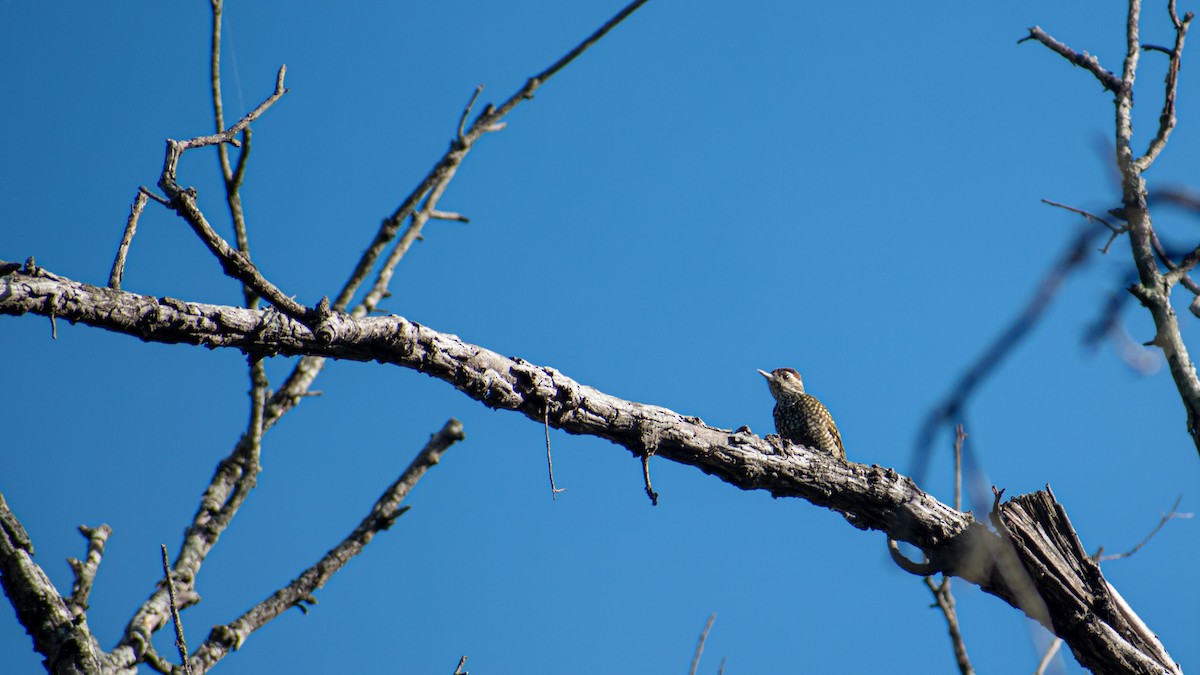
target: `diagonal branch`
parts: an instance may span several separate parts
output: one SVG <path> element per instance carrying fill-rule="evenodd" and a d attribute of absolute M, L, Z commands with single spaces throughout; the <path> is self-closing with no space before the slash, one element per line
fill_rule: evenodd
<path fill-rule="evenodd" d="M 475 91 L 460 120 L 455 138 L 446 154 L 439 160 L 418 185 L 383 223 L 333 304 L 334 310 L 345 310 L 356 292 L 387 246 L 396 237 L 403 222 L 415 213 L 419 204 L 440 184 L 448 183 L 476 142 L 485 134 L 503 129 L 503 119 L 523 101 L 532 99 L 535 91 L 649 0 L 635 0 L 552 65 L 528 80 L 525 85 L 497 108 L 489 104 L 464 132 L 464 123 L 479 94 L 479 88 Z M 410 230 L 411 236 L 406 235 L 409 244 L 419 236 L 420 230 L 418 226 L 415 231 Z"/>
<path fill-rule="evenodd" d="M 178 609 L 183 609 L 196 604 L 200 599 L 194 588 L 199 569 L 256 485 L 261 466 L 260 462 L 263 410 L 265 406 L 265 387 L 256 382 L 251 391 L 252 403 L 251 418 L 248 430 L 241 438 L 232 453 L 220 462 L 213 478 L 202 497 L 196 514 L 184 533 L 184 538 L 171 572 L 177 582 Z M 150 637 L 172 617 L 174 609 L 169 589 L 161 585 L 139 609 L 127 625 L 119 647 L 114 654 L 135 659 L 153 651 Z M 260 368 L 252 368 L 252 373 L 258 373 Z"/>
<path fill-rule="evenodd" d="M 272 325 L 290 330 L 297 321 L 310 324 L 310 312 L 270 284 L 249 260 L 244 221 L 238 193 L 245 171 L 250 139 L 250 125 L 287 92 L 283 85 L 286 69 L 280 68 L 274 93 L 231 128 L 224 129 L 219 79 L 219 48 L 222 0 L 212 0 L 214 14 L 211 74 L 217 134 L 183 141 L 169 141 L 160 184 L 170 199 L 164 203 L 182 214 L 230 274 L 244 283 L 248 307 L 254 309 L 253 295 L 263 295 L 274 307 L 263 315 L 267 320 L 262 326 L 270 334 Z M 173 570 L 186 589 L 184 607 L 197 599 L 190 591 L 197 572 L 220 532 L 227 527 L 246 493 L 253 487 L 260 436 L 310 392 L 311 385 L 324 366 L 325 355 L 308 355 L 301 359 L 280 389 L 266 399 L 266 381 L 260 357 L 251 357 L 254 405 L 250 428 L 218 470 L 206 493 Z M 527 84 L 499 114 L 489 106 L 489 117 L 480 116 L 467 132 L 464 127 L 479 91 L 463 113 L 457 141 L 381 230 L 360 261 L 358 269 L 339 296 L 347 304 L 386 245 L 394 239 L 405 218 L 412 215 L 412 222 L 382 269 L 370 294 L 351 312 L 355 316 L 366 316 L 386 294 L 392 272 L 429 218 L 448 217 L 436 209 L 437 202 L 467 152 L 481 135 L 501 128 L 500 118 L 533 92 Z M 181 188 L 176 181 L 179 159 L 187 149 L 217 144 L 239 250 L 235 250 L 213 230 L 196 203 L 195 190 Z M 165 624 L 166 594 L 155 592 L 130 623 L 121 647 L 115 653 L 120 661 L 135 664 L 140 655 L 154 656 L 149 636 Z M 539 76 L 543 82 L 589 47 L 647 0 L 638 0 Z M 235 169 L 230 167 L 225 144 L 240 146 L 236 138 L 241 132 L 244 144 Z M 28 264 L 27 271 L 45 281 L 57 278 Z M 21 266 L 2 265 L 0 275 Z M 48 303 L 52 313 L 59 300 L 54 298 Z M 144 190 L 141 194 L 162 202 L 157 196 Z M 272 348 L 258 354 L 277 353 Z"/>
<path fill-rule="evenodd" d="M 485 133 L 497 129 L 503 117 L 532 92 L 529 83 L 484 122 L 477 118 L 469 134 L 465 129 L 467 119 L 482 90 L 477 87 L 459 119 L 455 141 L 392 215 L 385 219 L 333 303 L 334 310 L 345 310 L 388 245 L 396 238 L 405 219 L 410 217 L 410 223 L 377 274 L 374 284 L 363 300 L 348 312 L 354 317 L 365 317 L 375 310 L 379 301 L 386 297 L 393 272 L 413 242 L 419 239 L 424 225 L 435 212 L 438 199 L 477 140 Z M 267 429 L 308 395 L 312 384 L 323 368 L 324 357 L 308 356 L 301 359 L 282 385 L 267 402 L 265 425 Z M 648 1 L 635 0 L 595 32 L 535 78 L 539 86 L 593 45 L 604 35 Z M 412 217 L 423 199 L 429 217 Z"/>
<path fill-rule="evenodd" d="M 53 672 L 102 672 L 101 664 L 105 661 L 103 653 L 89 629 L 86 621 L 80 621 L 67 600 L 62 597 L 43 570 L 32 558 L 33 546 L 19 520 L 0 493 L 0 583 L 18 618 L 33 640 L 34 648 L 45 657 L 46 668 Z"/>
<path fill-rule="evenodd" d="M 928 413 L 920 428 L 914 446 L 911 473 L 918 482 L 922 482 L 928 467 L 935 440 L 940 430 L 960 421 L 967 404 L 973 394 L 1031 332 L 1047 309 L 1072 271 L 1087 261 L 1087 254 L 1094 241 L 1103 231 L 1099 226 L 1093 225 L 1079 231 L 1078 235 L 1067 245 L 1041 281 L 1034 294 L 1022 310 L 966 370 L 943 400 Z"/>
<path fill-rule="evenodd" d="M 1178 70 L 1187 30 L 1193 16 L 1190 12 L 1180 20 L 1176 12 L 1174 0 L 1168 0 L 1168 11 L 1176 36 L 1166 79 L 1166 92 L 1158 131 L 1144 155 L 1135 159 L 1132 148 L 1133 132 L 1132 116 L 1134 87 L 1141 52 L 1140 23 L 1141 0 L 1129 0 L 1126 18 L 1126 52 L 1120 79 L 1102 69 L 1094 57 L 1078 54 L 1035 27 L 1025 39 L 1035 39 L 1079 66 L 1086 68 L 1116 94 L 1114 103 L 1115 115 L 1114 131 L 1117 168 L 1121 176 L 1122 192 L 1122 216 L 1127 221 L 1131 253 L 1139 281 L 1128 289 L 1148 310 L 1155 323 L 1155 337 L 1149 342 L 1162 350 L 1186 413 L 1186 428 L 1200 453 L 1200 379 L 1182 336 L 1177 316 L 1171 304 L 1170 291 L 1200 259 L 1200 247 L 1185 257 L 1181 264 L 1163 274 L 1158 265 L 1154 249 L 1155 234 L 1148 206 L 1148 192 L 1143 175 L 1163 149 L 1175 124 L 1175 96 L 1178 83 Z"/>
<path fill-rule="evenodd" d="M 1096 57 L 1085 52 L 1079 53 L 1055 39 L 1037 25 L 1028 29 L 1030 34 L 1018 41 L 1018 44 L 1031 40 L 1039 42 L 1068 60 L 1074 65 L 1085 69 L 1092 73 L 1101 83 L 1105 89 L 1119 94 L 1123 88 L 1122 80 L 1113 73 L 1103 68 Z"/>
<path fill-rule="evenodd" d="M 455 443 L 464 439 L 462 424 L 457 419 L 450 419 L 429 441 L 396 482 L 389 487 L 354 531 L 287 586 L 277 591 L 230 624 L 214 627 L 206 641 L 197 648 L 190 664 L 195 673 L 205 673 L 220 660 L 242 645 L 249 635 L 261 628 L 290 608 L 311 602 L 312 594 L 320 588 L 352 558 L 362 552 L 377 534 L 390 528 L 408 507 L 400 508 L 400 503 L 428 470 L 439 462 L 441 455 Z"/>
<path fill-rule="evenodd" d="M 242 145 L 235 169 L 231 166 L 228 147 L 225 143 L 217 144 L 218 160 L 226 192 L 226 199 L 230 212 L 238 250 L 249 258 L 249 240 L 240 190 L 244 178 L 251 147 L 251 127 L 246 127 L 242 135 Z M 220 64 L 223 6 L 223 0 L 211 0 L 212 16 L 212 35 L 210 51 L 210 78 L 216 131 L 225 129 Z M 254 307 L 258 297 L 250 286 L 243 284 L 243 292 L 247 307 Z"/>
<path fill-rule="evenodd" d="M 84 617 L 88 608 L 90 593 L 103 555 L 107 540 L 113 531 L 106 523 L 94 528 L 81 526 L 77 529 L 88 541 L 87 555 L 83 561 L 73 558 L 67 559 L 75 578 L 71 595 L 67 600 L 68 605 L 73 613 L 79 617 Z"/>
<path fill-rule="evenodd" d="M 1006 547 L 987 527 L 920 490 L 911 479 L 885 467 L 844 462 L 825 454 L 796 447 L 785 448 L 742 429 L 732 432 L 664 408 L 621 399 L 577 382 L 554 369 L 511 358 L 397 316 L 356 318 L 341 314 L 332 315 L 340 339 L 325 343 L 303 324 L 278 320 L 271 312 L 158 299 L 78 283 L 43 272 L 36 275 L 14 269 L 0 279 L 0 314 L 49 314 L 52 303 L 59 317 L 155 341 L 199 344 L 273 355 L 305 354 L 397 365 L 427 373 L 491 408 L 510 410 L 569 433 L 596 436 L 626 448 L 636 459 L 649 454 L 697 468 L 743 490 L 765 490 L 774 496 L 798 498 L 852 516 L 855 527 L 876 530 L 920 548 L 931 566 L 923 574 L 940 572 L 965 579 L 1035 618 L 1065 639 L 1077 652 L 1096 648 L 1092 636 L 1101 634 L 1106 649 L 1093 657 L 1111 665 L 1159 662 L 1158 647 L 1131 633 L 1131 621 L 1109 625 L 1110 615 L 1087 616 L 1088 626 L 1079 626 L 1076 603 L 1069 601 L 1080 593 L 1110 593 L 1102 577 L 1088 572 L 1084 590 L 1077 590 L 1078 578 L 1052 574 L 1035 549 L 1018 559 L 1028 572 L 992 562 Z M 1031 597 L 1020 579 L 1037 579 L 1040 594 Z"/>
<path fill-rule="evenodd" d="M 1159 121 L 1159 128 L 1144 155 L 1133 162 L 1140 171 L 1145 171 L 1153 162 L 1165 147 L 1177 122 L 1175 111 L 1178 76 L 1187 30 L 1194 15 L 1190 11 L 1181 19 L 1176 15 L 1175 0 L 1169 0 L 1168 9 L 1176 35 L 1172 50 L 1163 50 L 1169 57 L 1168 71 L 1165 81 L 1165 89 L 1163 107 Z M 1150 45 L 1144 45 L 1142 49 L 1151 49 Z"/>
<path fill-rule="evenodd" d="M 158 184 L 168 198 L 170 207 L 189 224 L 200 239 L 219 260 L 225 273 L 241 282 L 246 290 L 247 302 L 251 301 L 252 295 L 260 296 L 291 318 L 311 324 L 319 321 L 322 316 L 317 310 L 310 310 L 287 295 L 265 278 L 249 258 L 248 251 L 238 250 L 228 244 L 212 227 L 198 205 L 197 194 L 193 188 L 185 188 L 177 182 L 178 164 L 184 152 L 190 149 L 228 143 L 238 145 L 236 135 L 248 130 L 249 124 L 263 114 L 288 91 L 284 86 L 286 65 L 278 71 L 275 91 L 256 108 L 231 127 L 217 134 L 178 141 L 168 138 L 166 156 Z M 232 174 L 226 174 L 227 198 L 230 190 L 236 191 Z M 234 213 L 240 213 L 240 199 L 235 199 L 237 208 Z"/>

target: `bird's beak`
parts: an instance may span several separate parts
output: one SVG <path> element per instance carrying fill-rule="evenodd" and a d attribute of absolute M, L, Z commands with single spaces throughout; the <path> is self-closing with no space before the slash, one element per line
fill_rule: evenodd
<path fill-rule="evenodd" d="M 757 369 L 757 373 L 758 372 L 762 375 L 769 380 L 772 379 L 772 375 L 769 373 L 760 369 Z"/>

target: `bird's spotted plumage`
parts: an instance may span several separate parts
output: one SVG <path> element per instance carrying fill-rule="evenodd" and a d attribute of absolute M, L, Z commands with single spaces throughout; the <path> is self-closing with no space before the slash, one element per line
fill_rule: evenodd
<path fill-rule="evenodd" d="M 783 438 L 793 443 L 817 449 L 844 460 L 846 455 L 839 431 L 830 413 L 818 399 L 805 393 L 803 382 L 798 372 L 790 368 L 780 368 L 768 373 L 759 369 L 760 374 L 767 378 L 770 390 L 776 401 L 773 413 L 777 433 Z"/>

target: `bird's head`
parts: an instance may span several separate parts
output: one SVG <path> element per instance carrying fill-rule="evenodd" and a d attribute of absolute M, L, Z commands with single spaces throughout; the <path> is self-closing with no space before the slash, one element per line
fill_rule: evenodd
<path fill-rule="evenodd" d="M 802 379 L 799 373 L 791 368 L 778 368 L 769 373 L 762 370 L 757 371 L 767 379 L 770 390 L 774 398 L 779 399 L 784 396 L 791 395 L 801 395 L 805 393 Z"/>

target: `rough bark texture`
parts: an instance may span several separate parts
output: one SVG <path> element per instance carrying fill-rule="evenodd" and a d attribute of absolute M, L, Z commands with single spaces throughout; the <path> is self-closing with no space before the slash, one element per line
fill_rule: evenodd
<path fill-rule="evenodd" d="M 272 309 L 252 310 L 150 297 L 74 282 L 28 266 L 0 263 L 0 315 L 40 314 L 132 335 L 148 341 L 234 348 L 256 355 L 309 355 L 392 364 L 419 370 L 449 383 L 489 407 L 512 410 L 568 432 L 606 438 L 638 456 L 653 455 L 696 467 L 740 488 L 765 490 L 777 497 L 797 497 L 844 514 L 856 528 L 877 530 L 921 548 L 929 559 L 929 568 L 960 576 L 1027 613 L 1066 640 L 1084 665 L 1098 672 L 1179 672 L 1162 648 L 1112 590 L 1078 543 L 1060 507 L 1048 496 L 1023 497 L 1000 507 L 1000 518 L 1014 546 L 978 522 L 921 491 L 911 479 L 889 468 L 844 462 L 820 452 L 756 436 L 746 428 L 728 431 L 664 408 L 620 399 L 579 383 L 551 368 L 508 357 L 396 316 L 359 318 L 333 312 L 313 329 Z"/>
<path fill-rule="evenodd" d="M 1004 531 L 1034 586 L 1034 591 L 1047 608 L 1050 629 L 1067 643 L 1081 664 L 1098 673 L 1150 673 L 1177 672 L 1178 668 L 1157 638 L 1105 580 L 1097 563 L 1085 552 L 1063 508 L 1048 490 L 1017 496 L 999 508 L 999 517 Z"/>
<path fill-rule="evenodd" d="M 63 598 L 40 567 L 32 559 L 33 547 L 15 515 L 9 509 L 4 500 L 0 496 L 0 582 L 20 621 L 34 640 L 35 647 L 40 653 L 49 655 L 45 662 L 48 671 L 65 675 L 70 674 L 101 672 L 103 654 L 84 621 L 77 623 Z"/>

